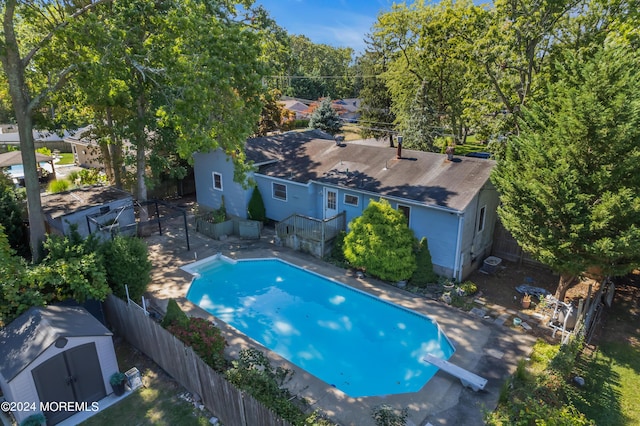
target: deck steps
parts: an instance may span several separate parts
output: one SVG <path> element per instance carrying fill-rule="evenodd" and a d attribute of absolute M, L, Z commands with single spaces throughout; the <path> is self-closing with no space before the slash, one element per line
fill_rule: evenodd
<path fill-rule="evenodd" d="M 424 360 L 434 365 L 443 371 L 459 379 L 464 386 L 470 388 L 476 392 L 485 388 L 487 381 L 487 379 L 481 377 L 463 368 L 444 360 L 429 354 L 427 354 Z"/>

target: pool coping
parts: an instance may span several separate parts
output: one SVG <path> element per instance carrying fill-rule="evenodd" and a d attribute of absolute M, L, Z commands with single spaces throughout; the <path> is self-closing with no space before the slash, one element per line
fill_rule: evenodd
<path fill-rule="evenodd" d="M 148 292 L 152 304 L 164 313 L 169 298 L 174 298 L 188 314 L 215 320 L 229 342 L 229 355 L 234 356 L 243 348 L 254 347 L 264 351 L 274 364 L 292 369 L 296 373 L 288 386 L 294 394 L 307 399 L 313 409 L 319 409 L 341 425 L 373 426 L 372 409 L 382 403 L 398 409 L 407 408 L 409 413 L 408 425 L 452 425 L 483 425 L 483 412 L 495 409 L 503 381 L 514 372 L 520 359 L 528 356 L 535 341 L 533 337 L 505 326 L 500 326 L 449 306 L 414 294 L 369 277 L 360 278 L 352 271 L 339 268 L 308 255 L 274 245 L 271 241 L 216 241 L 197 235 L 192 237 L 192 251 L 176 247 L 159 238 L 148 239 L 151 258 L 154 264 L 153 279 Z M 477 392 L 462 387 L 459 381 L 440 371 L 418 392 L 374 397 L 352 398 L 333 388 L 209 314 L 185 298 L 193 275 L 179 268 L 198 260 L 196 249 L 201 259 L 219 253 L 233 259 L 276 257 L 310 271 L 424 315 L 436 321 L 457 349 L 450 361 L 489 380 L 485 391 Z"/>

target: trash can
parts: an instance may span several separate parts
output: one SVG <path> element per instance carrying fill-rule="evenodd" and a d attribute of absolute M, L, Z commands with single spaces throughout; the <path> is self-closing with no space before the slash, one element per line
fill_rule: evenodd
<path fill-rule="evenodd" d="M 502 259 L 494 256 L 490 256 L 484 260 L 483 266 L 483 270 L 489 273 L 495 273 L 502 260 Z"/>

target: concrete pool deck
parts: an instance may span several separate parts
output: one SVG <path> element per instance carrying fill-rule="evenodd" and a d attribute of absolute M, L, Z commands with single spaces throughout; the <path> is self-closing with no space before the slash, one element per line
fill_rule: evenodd
<path fill-rule="evenodd" d="M 372 409 L 382 403 L 398 409 L 407 408 L 409 415 L 407 425 L 483 425 L 483 412 L 494 410 L 497 403 L 502 384 L 516 369 L 518 361 L 530 354 L 535 338 L 518 330 L 496 324 L 492 320 L 485 320 L 442 303 L 418 296 L 369 277 L 357 278 L 352 271 L 341 269 L 310 256 L 273 244 L 273 232 L 267 228 L 260 240 L 241 240 L 231 237 L 223 241 L 214 240 L 196 233 L 192 225 L 193 219 L 189 220 L 190 252 L 186 247 L 184 228 L 181 218 L 168 223 L 162 236 L 153 235 L 146 238 L 154 268 L 148 294 L 152 306 L 163 312 L 169 299 L 174 297 L 188 314 L 213 319 L 207 312 L 188 301 L 185 297 L 191 282 L 191 275 L 181 270 L 180 267 L 220 252 L 229 257 L 238 259 L 276 257 L 431 317 L 437 322 L 457 349 L 449 361 L 487 379 L 488 383 L 484 391 L 476 392 L 462 386 L 459 380 L 440 371 L 418 392 L 374 397 L 352 398 L 301 369 L 220 321 L 216 319 L 217 325 L 222 329 L 229 344 L 229 354 L 235 356 L 241 349 L 252 346 L 265 351 L 275 365 L 282 365 L 296 372 L 288 386 L 293 393 L 306 399 L 312 409 L 318 409 L 341 425 L 373 426 Z"/>

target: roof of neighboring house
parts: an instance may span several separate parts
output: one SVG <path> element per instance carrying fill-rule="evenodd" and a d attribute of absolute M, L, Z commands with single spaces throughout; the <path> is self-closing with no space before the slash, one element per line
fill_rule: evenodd
<path fill-rule="evenodd" d="M 31 307 L 0 331 L 0 357 L 3 361 L 0 365 L 0 372 L 5 380 L 9 381 L 14 378 L 35 359 L 60 338 L 95 336 L 112 336 L 111 332 L 85 309 L 79 306 L 49 306 L 47 307 Z"/>
<path fill-rule="evenodd" d="M 97 141 L 93 138 L 92 131 L 95 126 L 92 125 L 88 125 L 88 126 L 80 128 L 72 134 L 65 137 L 64 141 L 69 143 L 87 146 L 92 145 L 97 145 Z"/>
<path fill-rule="evenodd" d="M 447 161 L 447 155 L 403 149 L 401 159 L 396 159 L 397 150 L 389 147 L 346 143 L 339 145 L 328 135 L 315 132 L 298 133 L 287 133 L 271 137 L 251 139 L 246 144 L 247 157 L 257 164 L 274 163 L 260 169 L 261 174 L 304 183 L 315 181 L 387 196 L 392 196 L 462 211 L 485 184 L 495 163 L 491 160 L 455 156 L 454 161 Z"/>
<path fill-rule="evenodd" d="M 90 186 L 59 193 L 43 195 L 41 198 L 43 211 L 47 216 L 54 218 L 79 211 L 90 207 L 99 206 L 117 200 L 132 198 L 131 194 L 112 186 Z"/>
<path fill-rule="evenodd" d="M 285 101 L 281 101 L 278 103 L 282 104 L 285 109 L 296 112 L 301 113 L 307 110 L 308 106 L 303 103 L 296 100 L 283 100 Z"/>
<path fill-rule="evenodd" d="M 74 133 L 71 131 L 64 130 L 61 137 L 57 132 L 53 131 L 41 130 L 33 130 L 33 135 L 34 141 L 39 142 L 57 142 L 64 141 L 68 137 Z M 0 133 L 0 143 L 13 143 L 17 144 L 20 143 L 19 133 L 18 133 L 16 125 L 15 131 L 8 133 Z"/>
<path fill-rule="evenodd" d="M 356 112 L 360 109 L 361 99 L 357 98 L 345 98 L 343 99 L 339 99 L 334 101 L 334 104 L 338 104 L 339 105 L 347 111 L 345 112 L 354 113 Z"/>
<path fill-rule="evenodd" d="M 0 167 L 10 167 L 8 166 L 23 164 L 21 151 L 10 151 L 5 153 L 0 154 Z M 53 160 L 53 158 L 49 156 L 36 152 L 35 157 L 37 162 L 48 162 Z"/>

